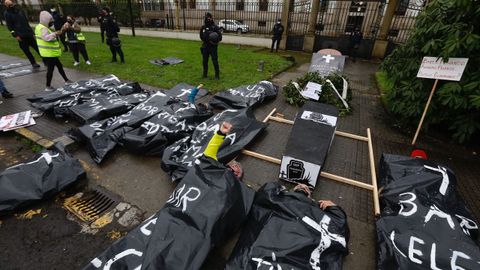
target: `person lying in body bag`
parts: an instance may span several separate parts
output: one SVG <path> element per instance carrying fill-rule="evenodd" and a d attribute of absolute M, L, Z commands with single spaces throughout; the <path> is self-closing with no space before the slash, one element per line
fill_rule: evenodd
<path fill-rule="evenodd" d="M 255 192 L 247 187 L 240 181 L 243 173 L 238 163 L 232 163 L 226 166 L 216 160 L 216 153 L 226 134 L 230 133 L 231 125 L 224 122 L 217 133 L 213 137 L 203 155 L 188 172 L 173 192 L 163 208 L 91 261 L 84 269 L 94 270 L 99 269 L 134 269 L 191 270 L 200 269 L 211 248 L 216 246 L 237 230 L 246 219 L 252 205 Z"/>

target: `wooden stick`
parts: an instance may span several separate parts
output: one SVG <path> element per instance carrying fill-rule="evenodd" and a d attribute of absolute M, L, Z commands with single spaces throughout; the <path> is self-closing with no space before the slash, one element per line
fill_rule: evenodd
<path fill-rule="evenodd" d="M 282 123 L 284 123 L 292 125 L 294 124 L 294 121 L 285 119 L 283 118 L 272 116 L 271 115 L 270 120 L 276 121 Z"/>
<path fill-rule="evenodd" d="M 276 111 L 276 108 L 273 108 L 271 112 L 266 116 L 262 122 L 266 123 L 272 116 Z"/>
<path fill-rule="evenodd" d="M 438 80 L 439 79 L 436 79 L 433 86 L 431 91 L 421 118 L 418 126 L 414 137 L 411 144 L 414 145 L 415 145 L 416 141 L 420 131 L 423 124 L 424 119 L 428 110 L 432 98 L 437 86 Z"/>
<path fill-rule="evenodd" d="M 248 156 L 250 156 L 263 160 L 280 165 L 281 164 L 281 160 L 270 156 L 265 155 L 255 152 L 243 149 L 242 152 L 244 154 Z"/>
<path fill-rule="evenodd" d="M 370 133 L 370 128 L 367 128 L 368 145 L 369 153 L 370 166 L 372 182 L 373 190 L 373 194 L 374 212 L 376 217 L 380 214 L 380 210 L 378 192 L 377 180 L 376 173 L 374 157 L 372 141 L 371 132 Z"/>
<path fill-rule="evenodd" d="M 340 136 L 347 137 L 349 138 L 358 140 L 368 142 L 368 138 L 366 137 L 353 134 L 345 132 L 339 131 L 335 131 L 335 134 Z"/>
<path fill-rule="evenodd" d="M 321 172 L 320 175 L 323 177 L 340 182 L 351 185 L 369 190 L 373 190 L 373 186 L 359 181 L 340 176 L 325 172 Z M 247 150 L 242 150 L 243 154 L 276 164 L 280 165 L 281 164 L 281 160 L 270 156 L 265 155 L 255 152 Z"/>
<path fill-rule="evenodd" d="M 362 188 L 369 190 L 373 190 L 373 186 L 369 184 L 368 184 L 355 180 L 340 176 L 325 172 L 321 172 L 320 175 L 323 177 L 336 181 Z"/>

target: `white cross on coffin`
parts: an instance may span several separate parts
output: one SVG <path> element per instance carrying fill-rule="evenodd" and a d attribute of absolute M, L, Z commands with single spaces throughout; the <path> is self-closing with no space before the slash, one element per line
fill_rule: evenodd
<path fill-rule="evenodd" d="M 325 55 L 321 57 L 324 58 L 326 63 L 330 63 L 330 61 L 336 59 L 333 57 L 329 54 L 330 55 Z"/>

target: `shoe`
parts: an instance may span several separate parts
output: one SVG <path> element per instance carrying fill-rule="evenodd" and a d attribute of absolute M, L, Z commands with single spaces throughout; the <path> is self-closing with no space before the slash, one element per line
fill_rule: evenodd
<path fill-rule="evenodd" d="M 111 61 L 112 63 L 117 62 L 117 59 L 112 59 Z"/>
<path fill-rule="evenodd" d="M 121 64 L 125 64 L 125 61 L 121 61 Z"/>
<path fill-rule="evenodd" d="M 32 64 L 32 67 L 35 68 L 40 68 L 40 65 L 39 64 L 35 62 L 35 63 Z"/>
<path fill-rule="evenodd" d="M 65 85 L 70 85 L 74 83 L 74 82 L 70 80 L 66 80 L 65 83 Z"/>
<path fill-rule="evenodd" d="M 215 80 L 219 81 L 218 80 L 220 79 L 219 76 L 215 76 L 214 79 Z"/>
<path fill-rule="evenodd" d="M 13 98 L 13 94 L 6 90 L 5 89 L 2 93 L 2 97 L 5 98 Z"/>
<path fill-rule="evenodd" d="M 73 65 L 76 66 L 80 65 L 80 62 L 75 61 Z"/>
<path fill-rule="evenodd" d="M 208 78 L 208 77 L 207 73 L 203 73 L 202 79 L 203 78 Z"/>
<path fill-rule="evenodd" d="M 87 60 L 86 63 L 87 65 L 91 65 L 91 62 Z"/>
<path fill-rule="evenodd" d="M 44 91 L 49 92 L 56 90 L 52 87 L 50 86 L 49 86 L 45 88 Z"/>

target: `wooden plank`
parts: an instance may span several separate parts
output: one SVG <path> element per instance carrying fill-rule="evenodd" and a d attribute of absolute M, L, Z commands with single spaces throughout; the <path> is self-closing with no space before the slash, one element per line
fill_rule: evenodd
<path fill-rule="evenodd" d="M 321 176 L 329 179 L 332 180 L 344 183 L 350 185 L 358 187 L 369 190 L 373 190 L 373 186 L 369 184 L 364 183 L 356 180 L 340 176 L 325 172 L 321 172 L 320 175 Z"/>
<path fill-rule="evenodd" d="M 262 122 L 266 123 L 272 116 L 276 111 L 276 108 L 273 108 L 271 112 L 266 116 Z"/>
<path fill-rule="evenodd" d="M 353 134 L 345 132 L 339 131 L 335 131 L 335 134 L 340 136 L 347 137 L 349 138 L 358 140 L 368 142 L 368 138 L 366 137 Z"/>
<path fill-rule="evenodd" d="M 270 119 L 268 120 L 278 121 L 276 122 L 284 123 L 292 125 L 294 124 L 294 121 L 285 119 L 283 118 L 272 116 L 268 118 Z"/>
<path fill-rule="evenodd" d="M 373 190 L 373 194 L 374 210 L 375 216 L 378 216 L 380 213 L 379 199 L 378 192 L 377 180 L 376 173 L 374 157 L 372 142 L 371 133 L 370 128 L 367 128 L 368 145 L 369 153 L 369 157 L 371 174 Z"/>

